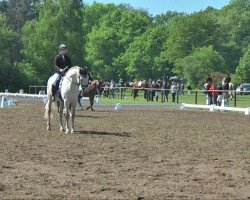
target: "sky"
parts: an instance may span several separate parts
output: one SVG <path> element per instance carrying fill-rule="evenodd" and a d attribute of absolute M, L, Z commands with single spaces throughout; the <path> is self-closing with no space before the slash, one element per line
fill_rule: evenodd
<path fill-rule="evenodd" d="M 230 0 L 85 0 L 84 2 L 88 4 L 88 5 L 94 2 L 104 3 L 125 4 L 129 4 L 133 7 L 137 9 L 140 8 L 147 10 L 150 14 L 155 15 L 165 13 L 168 11 L 173 11 L 189 13 L 197 12 L 205 9 L 209 6 L 210 6 L 216 9 L 220 9 L 225 6 L 229 4 Z"/>

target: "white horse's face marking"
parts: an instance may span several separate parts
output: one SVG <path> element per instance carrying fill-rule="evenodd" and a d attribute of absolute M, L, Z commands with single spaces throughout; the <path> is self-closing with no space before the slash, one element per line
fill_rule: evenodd
<path fill-rule="evenodd" d="M 78 84 L 82 86 L 83 84 L 84 86 L 86 81 L 87 75 L 78 75 L 77 81 L 78 79 Z"/>

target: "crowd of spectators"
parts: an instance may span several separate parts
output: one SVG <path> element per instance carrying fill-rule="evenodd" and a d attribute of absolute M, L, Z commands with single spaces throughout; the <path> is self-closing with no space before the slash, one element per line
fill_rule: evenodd
<path fill-rule="evenodd" d="M 184 95 L 184 91 L 187 91 L 187 95 L 191 95 L 192 89 L 191 85 L 187 83 L 186 89 L 183 81 L 177 80 L 171 80 L 167 79 L 159 80 L 155 80 L 151 79 L 147 80 L 130 82 L 123 82 L 121 78 L 120 81 L 116 83 L 112 80 L 109 82 L 103 82 L 102 87 L 103 88 L 99 91 L 99 95 L 102 95 L 107 98 L 115 98 L 115 96 L 125 95 L 124 91 L 125 91 L 127 87 L 131 87 L 131 94 L 134 100 L 138 99 L 139 90 L 143 90 L 143 97 L 146 101 L 150 101 L 177 102 L 177 95 Z M 233 93 L 230 93 L 231 83 L 231 78 L 229 74 L 224 78 L 221 83 L 214 83 L 210 75 L 209 74 L 202 89 L 206 97 L 206 104 L 209 105 L 213 104 L 217 105 L 221 105 L 223 103 L 228 106 L 229 102 L 229 98 L 233 98 Z M 124 98 L 125 96 L 121 97 Z"/>
<path fill-rule="evenodd" d="M 211 105 L 213 104 L 221 106 L 222 104 L 226 106 L 230 105 L 229 104 L 229 99 L 232 98 L 233 98 L 233 93 L 230 91 L 233 89 L 232 87 L 230 74 L 228 74 L 228 76 L 224 78 L 223 79 L 221 83 L 214 83 L 212 79 L 209 74 L 208 76 L 205 83 L 203 87 L 204 93 L 205 95 L 206 93 L 206 103 L 207 105 Z"/>
<path fill-rule="evenodd" d="M 112 80 L 109 82 L 103 82 L 102 85 L 102 89 L 103 90 L 99 91 L 99 95 L 102 95 L 107 98 L 115 98 L 116 95 L 116 91 L 119 91 L 117 94 L 120 95 L 122 89 L 124 92 L 126 89 L 122 87 L 130 87 L 132 88 L 132 92 L 131 94 L 135 100 L 138 99 L 139 90 L 143 90 L 143 98 L 147 101 L 160 101 L 160 97 L 163 96 L 163 102 L 170 102 L 168 101 L 176 102 L 176 97 L 178 92 L 178 95 L 184 95 L 184 83 L 176 80 L 172 81 L 168 80 L 169 79 L 163 80 L 154 80 L 150 79 L 148 80 L 129 82 L 124 83 L 121 79 L 118 83 L 116 83 Z M 191 87 L 189 84 L 188 90 L 188 94 L 191 94 Z M 169 99 L 169 94 L 171 94 L 172 99 Z M 115 89 L 118 88 L 120 89 L 118 90 Z"/>

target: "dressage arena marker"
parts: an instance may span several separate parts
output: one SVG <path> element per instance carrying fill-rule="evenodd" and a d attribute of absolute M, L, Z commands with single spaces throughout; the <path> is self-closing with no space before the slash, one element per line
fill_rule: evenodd
<path fill-rule="evenodd" d="M 113 109 L 117 110 L 121 110 L 122 108 L 121 104 L 120 103 L 116 103 L 115 108 Z"/>
<path fill-rule="evenodd" d="M 1 108 L 8 108 L 8 100 L 6 96 L 2 96 L 1 103 Z"/>
<path fill-rule="evenodd" d="M 188 108 L 196 108 L 205 109 L 209 109 L 210 112 L 213 112 L 217 110 L 226 111 L 230 111 L 243 112 L 244 114 L 249 116 L 250 114 L 250 108 L 245 108 L 229 107 L 222 106 L 210 105 L 204 105 L 188 104 L 182 103 L 181 105 L 181 109 Z"/>

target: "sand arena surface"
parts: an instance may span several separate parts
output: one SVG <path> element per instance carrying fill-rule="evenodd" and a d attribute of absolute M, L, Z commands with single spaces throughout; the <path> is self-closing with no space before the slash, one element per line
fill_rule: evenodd
<path fill-rule="evenodd" d="M 52 121 L 52 131 L 47 131 L 44 116 L 44 105 L 36 104 L 20 104 L 12 108 L 0 109 L 0 153 L 0 199 L 250 199 L 250 144 L 250 117 L 235 113 L 212 113 L 204 111 L 197 111 L 170 109 L 129 109 L 117 111 L 111 109 L 97 108 L 95 112 L 77 110 L 76 125 L 76 134 L 65 135 L 59 132 L 58 117 L 55 111 Z"/>

